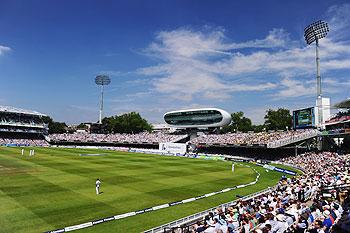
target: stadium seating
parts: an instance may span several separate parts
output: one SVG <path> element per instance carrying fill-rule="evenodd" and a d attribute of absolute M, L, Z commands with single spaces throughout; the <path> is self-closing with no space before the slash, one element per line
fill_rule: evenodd
<path fill-rule="evenodd" d="M 0 106 L 0 125 L 19 126 L 25 126 L 29 127 L 33 126 L 38 127 L 44 127 L 45 125 L 41 117 L 43 115 L 39 113 L 34 111 L 21 109 L 8 106 Z"/>
<path fill-rule="evenodd" d="M 146 143 L 153 144 L 163 142 L 175 142 L 181 140 L 188 135 L 176 135 L 166 134 L 161 132 L 153 133 L 143 132 L 138 134 L 88 134 L 84 133 L 64 134 L 53 134 L 49 135 L 50 140 L 54 142 L 94 142 L 125 143 Z"/>
<path fill-rule="evenodd" d="M 201 144 L 212 145 L 216 144 L 235 145 L 266 145 L 269 147 L 283 146 L 286 143 L 292 143 L 296 141 L 307 139 L 307 138 L 316 136 L 318 133 L 318 131 L 314 129 L 307 129 L 303 130 L 277 131 L 272 132 L 250 133 L 236 133 L 220 134 L 216 134 L 202 135 L 198 137 L 191 140 L 190 143 L 197 145 Z"/>
<path fill-rule="evenodd" d="M 7 137 L 0 137 L 0 145 L 8 145 L 25 146 L 49 146 L 49 143 L 46 141 L 42 139 L 33 138 L 33 139 Z"/>
<path fill-rule="evenodd" d="M 350 120 L 350 110 L 349 110 L 345 112 L 339 112 L 328 120 L 325 122 L 329 124 L 330 123 L 342 122 Z"/>
<path fill-rule="evenodd" d="M 350 216 L 348 211 L 349 203 L 349 197 L 346 191 L 336 188 L 350 185 L 349 177 L 350 155 L 339 155 L 329 152 L 317 153 L 308 153 L 295 157 L 284 158 L 280 162 L 285 162 L 302 168 L 306 171 L 303 175 L 287 179 L 283 177 L 276 187 L 270 192 L 247 201 L 238 201 L 237 205 L 224 209 L 220 208 L 206 216 L 203 220 L 187 228 L 192 232 L 232 232 L 236 233 L 241 232 L 301 232 L 345 232 L 350 229 Z"/>

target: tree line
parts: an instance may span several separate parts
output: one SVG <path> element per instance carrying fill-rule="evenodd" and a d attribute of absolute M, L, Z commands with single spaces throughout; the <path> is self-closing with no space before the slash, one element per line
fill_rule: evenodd
<path fill-rule="evenodd" d="M 259 125 L 253 125 L 251 119 L 245 116 L 242 111 L 236 112 L 231 114 L 232 121 L 228 126 L 224 126 L 221 130 L 222 133 L 235 132 L 248 132 L 250 131 L 259 132 L 271 130 L 284 130 L 292 127 L 292 117 L 288 109 L 280 108 L 276 110 L 270 109 L 266 111 L 263 124 Z M 103 118 L 101 128 L 104 133 L 139 133 L 145 131 L 152 131 L 152 126 L 146 119 L 142 118 L 140 114 L 136 112 L 127 113 Z M 64 133 L 69 132 L 67 124 L 63 122 L 56 122 L 51 117 L 45 116 L 43 118 L 44 123 L 48 124 L 49 132 L 50 134 L 55 133 Z M 77 126 L 77 129 L 86 129 L 86 125 L 83 123 Z"/>
<path fill-rule="evenodd" d="M 67 131 L 68 126 L 67 125 L 65 122 L 58 122 L 54 121 L 51 117 L 47 116 L 43 116 L 42 119 L 44 123 L 48 125 L 48 133 L 51 134 L 58 133 L 56 134 L 66 133 Z"/>
<path fill-rule="evenodd" d="M 245 117 L 243 111 L 236 112 L 231 114 L 232 121 L 228 126 L 224 126 L 221 130 L 222 133 L 235 132 L 248 132 L 250 131 L 259 132 L 271 130 L 286 130 L 286 128 L 290 129 L 292 126 L 292 117 L 289 110 L 284 108 L 280 108 L 276 110 L 271 109 L 267 110 L 264 119 L 264 123 L 260 125 L 253 125 L 251 119 Z"/>
<path fill-rule="evenodd" d="M 139 133 L 145 131 L 152 131 L 152 126 L 148 123 L 146 119 L 142 118 L 140 114 L 136 112 L 132 112 L 128 113 L 125 113 L 125 114 L 108 117 L 105 117 L 102 121 L 102 127 L 104 132 L 109 133 Z"/>
<path fill-rule="evenodd" d="M 139 133 L 145 131 L 152 131 L 152 126 L 148 123 L 146 119 L 142 118 L 140 114 L 136 112 L 127 113 L 103 118 L 100 127 L 101 131 L 105 133 Z M 70 131 L 66 123 L 64 122 L 55 122 L 52 118 L 47 116 L 42 117 L 45 124 L 48 124 L 49 134 L 58 133 L 58 134 L 65 133 L 69 132 L 70 133 L 74 132 L 74 130 Z M 87 124 L 81 123 L 75 128 L 80 129 L 87 129 Z"/>

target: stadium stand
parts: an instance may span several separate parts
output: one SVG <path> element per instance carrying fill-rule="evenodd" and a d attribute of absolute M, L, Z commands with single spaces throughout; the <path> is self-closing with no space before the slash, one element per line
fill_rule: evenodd
<path fill-rule="evenodd" d="M 41 128 L 45 128 L 45 125 L 41 119 L 44 115 L 38 112 L 30 110 L 26 110 L 18 108 L 16 108 L 8 106 L 0 106 L 0 125 L 3 126 L 11 126 L 30 127 Z"/>
<path fill-rule="evenodd" d="M 349 212 L 350 200 L 348 193 L 350 189 L 350 155 L 339 155 L 333 152 L 310 152 L 297 156 L 282 157 L 279 162 L 301 168 L 305 174 L 291 178 L 282 177 L 279 183 L 269 191 L 250 199 L 239 200 L 233 205 L 227 208 L 218 208 L 194 224 L 187 224 L 178 228 L 177 232 L 205 232 L 222 233 L 254 232 L 258 233 L 283 232 L 308 232 L 312 233 L 345 232 L 350 229 L 350 216 Z M 137 134 L 91 134 L 85 133 L 63 134 L 52 134 L 47 136 L 47 127 L 42 120 L 43 114 L 33 111 L 5 106 L 0 106 L 0 145 L 13 146 L 47 146 L 69 142 L 75 145 L 82 143 L 95 143 L 103 146 L 107 144 L 122 144 L 126 147 L 112 147 L 115 149 L 129 151 L 129 144 L 150 144 L 157 145 L 163 142 L 178 142 L 188 138 L 188 134 L 169 134 L 162 132 L 145 132 Z M 203 134 L 190 140 L 189 143 L 198 146 L 204 145 L 208 147 L 218 145 L 243 147 L 247 145 L 256 145 L 275 150 L 286 145 L 305 140 L 320 135 L 319 131 L 315 129 L 300 129 L 302 130 L 278 131 L 255 133 Z M 327 122 L 329 124 L 350 122 L 350 111 L 339 113 Z M 258 156 L 249 152 L 255 160 Z M 282 156 L 276 157 L 269 152 L 275 160 Z M 260 147 L 258 153 L 264 156 Z M 335 130 L 340 129 L 329 129 L 328 133 Z M 347 130 L 342 128 L 342 132 Z"/>
<path fill-rule="evenodd" d="M 330 152 L 324 152 L 320 153 L 307 153 L 302 155 L 285 158 L 279 161 L 303 168 L 304 174 L 296 177 L 288 178 L 282 176 L 281 180 L 271 191 L 247 200 L 239 200 L 233 205 L 226 208 L 218 208 L 201 219 L 197 219 L 195 223 L 183 225 L 164 232 L 179 232 L 230 233 L 252 232 L 256 233 L 283 232 L 308 233 L 349 232 L 350 228 L 350 216 L 349 212 L 350 200 L 348 193 L 350 185 L 350 155 L 340 155 Z"/>
<path fill-rule="evenodd" d="M 312 129 L 302 129 L 304 130 L 276 131 L 272 132 L 250 133 L 240 133 L 216 134 L 202 135 L 198 137 L 191 140 L 190 143 L 197 145 L 212 145 L 216 144 L 227 145 L 242 145 L 240 146 L 249 145 L 265 145 L 269 148 L 274 148 L 297 142 L 303 140 L 314 137 L 319 133 L 318 130 Z"/>
<path fill-rule="evenodd" d="M 350 110 L 346 111 L 339 112 L 332 117 L 328 120 L 327 119 L 326 124 L 333 123 L 338 123 L 345 122 L 350 120 Z"/>
<path fill-rule="evenodd" d="M 161 132 L 151 133 L 145 132 L 137 134 L 88 134 L 84 133 L 64 134 L 53 134 L 49 135 L 50 141 L 57 142 L 97 142 L 104 143 L 102 142 L 111 143 L 126 143 L 124 144 L 133 143 L 145 143 L 154 144 L 162 142 L 176 142 L 188 136 L 186 135 L 178 135 L 166 134 Z"/>
<path fill-rule="evenodd" d="M 326 122 L 325 127 L 326 125 L 326 131 L 328 135 L 329 135 L 350 134 L 350 110 L 348 109 L 347 111 L 343 111 L 339 112 L 332 117 L 327 121 Z"/>
<path fill-rule="evenodd" d="M 19 138 L 15 138 L 15 136 L 10 137 L 6 136 L 8 137 L 3 136 L 2 138 L 0 135 L 0 147 L 1 145 L 12 146 L 48 146 L 50 145 L 46 140 L 38 138 L 23 138 L 23 136 L 22 136 Z"/>
<path fill-rule="evenodd" d="M 47 133 L 47 125 L 43 123 L 42 117 L 45 115 L 35 111 L 16 108 L 8 106 L 0 106 L 0 145 L 15 146 L 47 146 L 49 145 L 44 139 L 43 135 Z"/>

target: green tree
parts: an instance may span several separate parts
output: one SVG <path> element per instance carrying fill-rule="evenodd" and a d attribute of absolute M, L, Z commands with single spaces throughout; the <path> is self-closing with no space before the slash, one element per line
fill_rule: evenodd
<path fill-rule="evenodd" d="M 48 124 L 53 122 L 53 119 L 51 117 L 47 116 L 42 116 L 42 119 L 45 124 Z"/>
<path fill-rule="evenodd" d="M 117 116 L 107 117 L 102 120 L 103 127 L 107 132 L 112 133 L 139 133 L 145 131 L 150 131 L 152 130 L 152 126 L 146 120 L 141 117 L 139 113 L 133 112 L 129 112 L 131 113 L 127 113 Z"/>
<path fill-rule="evenodd" d="M 48 124 L 49 131 L 49 134 L 58 133 L 66 133 L 67 131 L 67 127 L 66 123 L 62 122 L 55 122 L 51 117 L 47 116 L 43 116 L 42 119 L 45 124 Z"/>
<path fill-rule="evenodd" d="M 264 131 L 265 127 L 266 128 L 264 124 L 260 125 L 253 125 L 253 129 L 255 133 L 258 133 Z"/>
<path fill-rule="evenodd" d="M 223 133 L 230 132 L 237 132 L 237 131 L 241 132 L 245 132 L 252 131 L 253 129 L 252 122 L 249 118 L 245 117 L 243 112 L 241 110 L 240 112 L 236 112 L 231 114 L 232 121 L 231 121 L 230 125 L 223 127 L 222 130 Z"/>
<path fill-rule="evenodd" d="M 289 110 L 288 109 L 280 108 L 276 110 L 268 109 L 264 118 L 265 120 L 265 125 L 267 130 L 285 130 L 287 126 L 289 129 L 292 125 L 292 117 Z"/>
<path fill-rule="evenodd" d="M 102 119 L 102 127 L 105 132 L 110 133 L 114 133 L 114 129 L 116 124 L 116 120 L 114 116 L 110 116 L 112 117 L 106 117 Z"/>
<path fill-rule="evenodd" d="M 82 123 L 81 123 L 75 128 L 85 130 L 89 127 L 85 124 L 83 123 Z"/>
<path fill-rule="evenodd" d="M 56 133 L 60 134 L 62 133 L 66 133 L 67 131 L 67 127 L 66 123 L 62 122 L 54 122 L 50 124 L 49 125 L 49 133 L 51 134 Z"/>

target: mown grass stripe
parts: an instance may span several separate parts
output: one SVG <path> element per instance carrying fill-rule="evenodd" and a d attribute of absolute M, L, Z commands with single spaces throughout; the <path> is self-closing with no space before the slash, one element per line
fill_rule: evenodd
<path fill-rule="evenodd" d="M 35 148 L 36 153 L 34 157 L 20 156 L 20 148 L 6 148 L 0 147 L 0 178 L 2 182 L 2 186 L 12 188 L 11 195 L 20 199 L 20 204 L 36 211 L 40 216 L 32 216 L 32 218 L 42 218 L 53 225 L 44 229 L 42 231 L 61 226 L 63 221 L 70 225 L 78 224 L 72 217 L 79 216 L 79 222 L 83 222 L 103 216 L 108 216 L 118 213 L 124 213 L 132 209 L 135 210 L 183 199 L 208 193 L 242 183 L 248 183 L 254 180 L 254 176 L 249 169 L 243 168 L 232 174 L 229 164 L 219 161 L 194 160 L 194 159 L 141 154 L 133 154 L 122 152 L 106 151 L 107 156 L 79 156 L 80 153 L 98 153 L 98 150 L 63 149 L 57 148 Z M 112 228 L 98 227 L 94 230 L 98 232 L 138 232 L 183 216 L 193 211 L 197 212 L 216 202 L 226 202 L 232 200 L 236 192 L 231 191 L 207 198 L 207 202 L 195 201 L 202 204 L 183 204 L 191 209 L 172 207 L 171 211 L 162 211 L 158 214 L 147 213 L 147 216 L 156 216 L 158 221 L 134 216 L 125 222 L 121 220 L 116 224 L 106 224 Z M 274 185 L 281 175 L 273 172 L 263 175 L 257 184 L 248 188 L 248 192 Z M 101 178 L 103 182 L 101 188 L 104 193 L 98 197 L 95 193 L 94 184 L 96 177 Z M 4 217 L 23 221 L 24 226 L 26 221 L 34 220 L 24 219 L 22 215 L 16 216 L 14 211 L 10 218 L 5 212 L 0 211 L 0 220 Z M 36 232 L 43 228 L 40 226 L 35 229 L 20 230 L 16 228 L 16 232 Z M 8 200 L 4 196 L 0 196 L 0 203 Z M 36 191 L 41 185 L 45 192 Z M 139 224 L 133 221 L 143 221 L 141 229 Z M 243 193 L 245 188 L 237 193 Z M 7 229 L 11 229 L 7 222 Z M 25 203 L 25 200 L 33 203 Z"/>
<path fill-rule="evenodd" d="M 234 190 L 252 185 L 254 185 L 258 180 L 260 176 L 260 172 L 259 174 L 256 169 L 252 168 L 256 175 L 255 181 L 249 183 L 241 184 L 237 186 L 224 189 L 215 192 L 209 193 L 183 200 L 173 201 L 175 202 L 166 203 L 162 204 L 163 208 L 169 208 L 174 206 L 179 205 L 198 200 L 216 195 L 223 193 L 229 192 L 230 190 Z M 132 216 L 147 213 L 158 209 L 159 205 L 157 206 L 144 208 L 130 212 L 125 213 L 112 217 L 106 217 L 104 218 L 103 219 L 103 223 L 114 220 L 118 220 L 124 218 L 126 218 Z M 100 225 L 102 222 L 98 220 L 103 218 L 99 219 L 88 221 L 90 222 L 84 223 L 79 223 L 81 224 L 65 227 L 64 226 L 65 231 L 71 231 L 85 228 L 95 226 L 92 222 L 98 222 Z M 174 192 L 172 188 L 172 190 L 167 190 L 165 191 L 164 189 L 160 192 L 162 195 L 168 191 L 172 193 Z M 186 195 L 192 191 L 190 190 L 186 190 Z M 251 166 L 247 165 L 243 164 L 242 166 L 249 167 Z M 55 230 L 51 230 L 50 232 L 51 232 Z"/>

